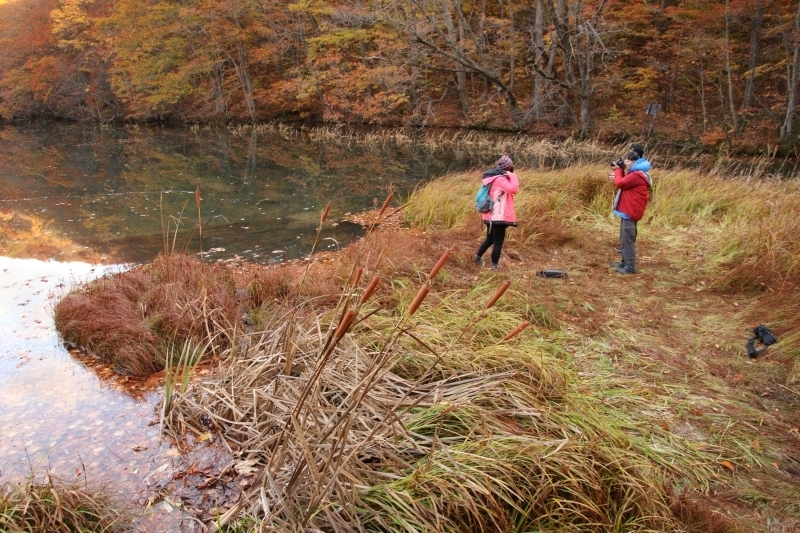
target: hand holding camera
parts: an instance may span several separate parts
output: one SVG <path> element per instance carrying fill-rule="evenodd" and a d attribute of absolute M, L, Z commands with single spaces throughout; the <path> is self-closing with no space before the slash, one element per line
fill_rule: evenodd
<path fill-rule="evenodd" d="M 621 158 L 617 160 L 611 162 L 611 167 L 614 168 L 623 168 L 624 170 L 624 162 Z"/>

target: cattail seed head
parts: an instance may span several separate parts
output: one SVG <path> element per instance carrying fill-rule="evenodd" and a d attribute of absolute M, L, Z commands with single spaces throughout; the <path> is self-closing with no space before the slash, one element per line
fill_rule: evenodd
<path fill-rule="evenodd" d="M 429 273 L 427 277 L 428 280 L 432 280 L 443 266 L 451 254 L 451 249 L 447 249 L 436 264 Z"/>
<path fill-rule="evenodd" d="M 379 218 L 381 217 L 386 209 L 393 198 L 393 193 L 390 193 L 387 197 L 382 206 L 379 212 L 378 217 Z"/>
<path fill-rule="evenodd" d="M 417 294 L 412 303 L 408 311 L 409 317 L 413 315 L 419 307 L 424 300 L 428 293 L 430 289 L 429 285 L 423 285 Z"/>
<path fill-rule="evenodd" d="M 347 331 L 352 323 L 355 316 L 355 311 L 350 310 L 345 313 L 334 335 L 334 339 L 337 341 L 341 339 Z"/>
<path fill-rule="evenodd" d="M 524 321 L 519 324 L 516 328 L 507 334 L 503 337 L 503 341 L 506 341 L 512 338 L 518 334 L 530 325 L 529 321 Z"/>
<path fill-rule="evenodd" d="M 199 187 L 197 187 L 195 193 L 195 199 L 197 208 L 199 209 L 201 204 L 201 193 Z"/>
<path fill-rule="evenodd" d="M 353 287 L 357 287 L 361 278 L 363 274 L 363 268 L 359 267 L 356 272 L 355 275 L 353 283 Z"/>
<path fill-rule="evenodd" d="M 486 310 L 492 307 L 504 293 L 509 287 L 511 283 L 507 280 L 500 286 L 494 295 L 489 301 L 486 306 Z"/>
<path fill-rule="evenodd" d="M 328 215 L 330 210 L 331 204 L 332 203 L 328 202 L 323 211 L 321 217 L 320 224 L 324 223 L 327 218 Z"/>
<path fill-rule="evenodd" d="M 379 283 L 380 279 L 377 275 L 371 279 L 371 280 L 367 287 L 361 296 L 359 300 L 359 304 L 362 305 L 368 300 L 375 291 Z"/>

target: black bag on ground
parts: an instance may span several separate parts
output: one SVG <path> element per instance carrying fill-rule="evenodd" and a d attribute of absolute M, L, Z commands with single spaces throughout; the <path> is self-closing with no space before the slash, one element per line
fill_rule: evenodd
<path fill-rule="evenodd" d="M 537 276 L 547 278 L 567 278 L 568 274 L 562 270 L 552 269 L 548 269 L 546 270 L 540 271 L 536 273 Z"/>
<path fill-rule="evenodd" d="M 777 340 L 768 328 L 762 324 L 761 324 L 753 329 L 754 337 L 748 340 L 746 347 L 747 349 L 748 357 L 755 358 L 766 350 L 767 347 L 777 342 Z M 754 344 L 758 341 L 763 345 L 763 348 L 757 349 Z"/>

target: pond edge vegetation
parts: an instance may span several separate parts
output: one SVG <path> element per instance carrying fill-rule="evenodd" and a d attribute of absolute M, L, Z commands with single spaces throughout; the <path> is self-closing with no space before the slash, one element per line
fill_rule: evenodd
<path fill-rule="evenodd" d="M 205 345 L 219 363 L 213 380 L 185 381 L 172 388 L 163 413 L 164 430 L 179 439 L 186 431 L 218 433 L 254 474 L 244 498 L 208 527 L 239 532 L 248 528 L 377 530 L 604 531 L 748 531 L 770 517 L 789 527 L 800 523 L 797 475 L 800 460 L 791 452 L 792 394 L 770 400 L 752 393 L 768 386 L 793 390 L 798 379 L 800 222 L 800 196 L 795 182 L 723 178 L 690 170 L 658 171 L 653 203 L 643 226 L 642 246 L 651 246 L 652 264 L 621 298 L 607 291 L 621 282 L 595 274 L 595 260 L 615 235 L 607 208 L 612 193 L 603 166 L 589 163 L 558 170 L 520 171 L 523 189 L 517 198 L 521 226 L 509 244 L 524 256 L 542 261 L 557 250 L 583 260 L 587 268 L 560 285 L 537 283 L 525 264 L 514 264 L 498 276 L 469 263 L 477 229 L 470 227 L 473 175 L 452 175 L 415 190 L 402 213 L 412 230 L 393 233 L 380 231 L 388 199 L 367 236 L 328 263 L 323 259 L 236 273 L 171 253 L 138 270 L 153 282 L 134 282 L 119 274 L 74 291 L 55 310 L 73 298 L 113 301 L 108 290 L 130 297 L 139 313 L 172 298 L 162 311 L 144 321 L 164 335 L 154 345 L 159 353 Z M 635 298 L 696 315 L 660 335 L 657 327 L 595 320 L 604 299 L 619 298 L 621 307 L 636 307 Z M 780 340 L 756 374 L 730 341 L 755 317 L 771 322 Z M 715 305 L 733 297 L 751 305 L 727 316 L 694 311 L 691 301 L 648 300 L 647 291 L 676 295 L 688 281 L 696 285 L 689 295 Z M 229 314 L 206 291 L 213 287 L 244 306 Z M 190 307 L 196 330 L 182 329 L 165 318 Z M 716 326 L 720 354 L 706 353 L 701 334 Z M 693 347 L 697 353 L 677 353 L 671 343 Z M 185 376 L 198 357 L 179 357 L 184 363 Z M 746 375 L 750 383 L 736 390 L 736 375 Z M 94 308 L 75 324 L 108 311 Z"/>

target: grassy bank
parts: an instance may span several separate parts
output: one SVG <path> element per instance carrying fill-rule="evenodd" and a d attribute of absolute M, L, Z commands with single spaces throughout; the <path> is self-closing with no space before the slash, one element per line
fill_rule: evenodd
<path fill-rule="evenodd" d="M 470 204 L 478 184 L 476 175 L 451 175 L 414 192 L 404 213 L 407 230 L 380 224 L 364 239 L 333 258 L 320 257 L 309 267 L 299 264 L 242 271 L 232 277 L 246 325 L 218 354 L 226 362 L 214 376 L 173 394 L 164 425 L 174 434 L 213 431 L 224 438 L 236 456 L 235 468 L 250 489 L 236 507 L 222 511 L 214 527 L 230 530 L 449 531 L 793 531 L 800 527 L 800 487 L 798 353 L 800 335 L 798 189 L 797 183 L 727 179 L 689 171 L 655 172 L 654 199 L 639 230 L 639 275 L 619 276 L 606 266 L 616 258 L 617 222 L 608 212 L 613 191 L 605 165 L 582 165 L 559 171 L 521 171 L 517 209 L 520 226 L 510 231 L 499 271 L 483 269 L 471 260 L 484 231 Z M 757 323 L 767 324 L 780 341 L 755 360 L 749 360 L 743 347 Z M 546 267 L 568 271 L 568 279 L 545 279 L 535 274 Z"/>

